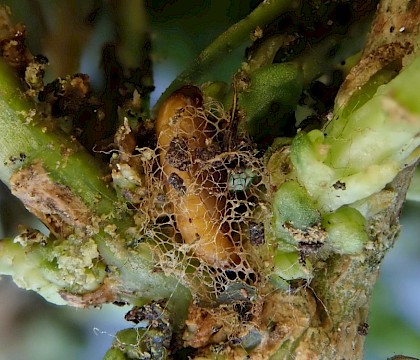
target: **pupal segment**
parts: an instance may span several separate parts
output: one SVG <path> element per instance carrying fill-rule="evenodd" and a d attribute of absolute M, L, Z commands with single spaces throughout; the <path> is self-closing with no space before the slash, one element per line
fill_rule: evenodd
<path fill-rule="evenodd" d="M 216 197 L 207 188 L 205 180 L 201 180 L 195 173 L 195 156 L 201 149 L 205 148 L 212 134 L 212 130 L 208 128 L 207 119 L 199 111 L 202 107 L 202 95 L 199 89 L 193 86 L 184 86 L 169 97 L 160 109 L 156 122 L 156 128 L 160 152 L 159 158 L 162 169 L 167 196 L 173 205 L 173 210 L 177 226 L 185 243 L 193 245 L 195 255 L 212 265 L 222 265 L 239 262 L 239 257 L 234 253 L 235 247 L 231 240 L 221 229 L 222 225 Z"/>

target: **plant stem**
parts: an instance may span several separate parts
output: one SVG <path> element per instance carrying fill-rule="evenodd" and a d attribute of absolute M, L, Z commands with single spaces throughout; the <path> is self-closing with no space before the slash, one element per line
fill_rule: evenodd
<path fill-rule="evenodd" d="M 159 108 L 163 101 L 173 92 L 185 84 L 198 84 L 202 76 L 217 63 L 221 61 L 225 61 L 226 55 L 230 53 L 236 48 L 249 41 L 252 33 L 257 27 L 263 28 L 283 13 L 287 11 L 300 6 L 300 1 L 286 0 L 271 0 L 267 1 L 262 1 L 261 4 L 246 17 L 237 23 L 233 25 L 212 42 L 208 47 L 203 50 L 187 69 L 178 76 L 169 86 L 161 96 L 154 108 L 155 112 Z"/>
<path fill-rule="evenodd" d="M 13 76 L 5 63 L 0 61 L 0 78 L 1 88 L 0 107 L 1 111 L 0 124 L 2 131 L 0 153 L 0 179 L 6 184 L 10 186 L 10 178 L 13 173 L 20 169 L 40 160 L 43 166 L 53 179 L 66 186 L 71 186 L 72 190 L 79 196 L 86 205 L 96 209 L 97 214 L 106 214 L 113 211 L 118 201 L 113 190 L 101 179 L 106 174 L 103 168 L 76 142 L 67 137 L 56 129 L 54 123 L 49 119 L 42 119 L 35 108 L 35 104 L 31 104 L 20 90 L 17 80 Z"/>
<path fill-rule="evenodd" d="M 118 270 L 109 275 L 117 285 L 119 294 L 135 303 L 135 298 L 154 299 L 168 298 L 176 289 L 185 289 L 174 279 L 153 271 L 154 266 L 152 245 L 144 242 L 131 249 L 128 245 L 137 234 L 129 234 L 135 222 L 123 203 L 118 199 L 114 190 L 103 178 L 106 174 L 104 168 L 79 144 L 56 129 L 51 119 L 43 119 L 36 109 L 20 90 L 17 80 L 5 63 L 0 62 L 0 82 L 1 86 L 0 107 L 0 127 L 2 131 L 0 138 L 0 179 L 18 195 L 23 194 L 25 205 L 38 215 L 45 215 L 45 219 L 50 219 L 51 214 L 44 214 L 42 208 L 52 202 L 54 211 L 60 198 L 66 195 L 68 208 L 64 207 L 56 215 L 60 217 L 58 224 L 67 223 L 78 238 L 94 239 L 100 254 L 106 265 L 114 267 Z M 14 266 L 15 274 L 19 276 L 20 264 L 25 262 L 30 253 L 30 249 L 3 241 L 0 248 L 9 249 L 19 255 L 10 257 L 18 262 Z M 44 263 L 50 255 L 47 250 L 39 252 L 40 256 L 30 257 L 34 274 L 40 271 L 42 276 Z M 40 278 L 35 275 L 29 278 L 34 281 L 26 287 L 36 289 Z M 80 218 L 72 217 L 72 205 L 78 207 Z M 17 174 L 23 174 L 19 179 L 22 190 L 20 194 L 16 189 Z M 8 258 L 2 259 L 0 266 L 7 269 Z M 70 291 L 58 287 L 52 286 L 59 291 Z M 61 232 L 59 228 L 56 232 L 59 238 Z M 29 206 L 25 201 L 28 197 L 30 199 Z M 111 230 L 106 231 L 107 226 L 111 226 Z M 56 243 L 57 239 L 51 249 L 52 252 Z M 42 182 L 36 183 L 41 178 Z M 67 222 L 66 215 L 70 218 Z"/>

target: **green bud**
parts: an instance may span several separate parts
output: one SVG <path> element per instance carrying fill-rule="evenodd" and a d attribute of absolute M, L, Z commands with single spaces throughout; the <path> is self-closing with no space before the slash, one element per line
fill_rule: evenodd
<path fill-rule="evenodd" d="M 25 247 L 20 244 L 14 242 L 10 239 L 5 239 L 0 241 L 0 273 L 12 276 L 15 283 L 20 287 L 29 290 L 33 290 L 37 292 L 49 302 L 59 305 L 65 305 L 66 303 L 59 294 L 61 288 L 54 282 L 49 280 L 48 271 L 43 264 L 44 254 L 44 246 L 36 244 L 32 246 L 30 251 Z"/>
<path fill-rule="evenodd" d="M 273 209 L 273 225 L 276 236 L 290 242 L 296 243 L 296 241 L 290 233 L 285 228 L 285 226 L 291 226 L 296 229 L 305 231 L 312 226 L 318 224 L 321 220 L 320 214 L 306 190 L 295 181 L 288 181 L 281 185 L 274 196 Z"/>
<path fill-rule="evenodd" d="M 254 173 L 251 169 L 247 168 L 241 172 L 233 173 L 229 175 L 228 182 L 228 189 L 231 191 L 246 191 L 250 186 L 255 179 L 258 178 L 258 175 Z"/>
<path fill-rule="evenodd" d="M 324 136 L 322 132 L 318 130 L 314 130 L 309 133 L 301 132 L 297 134 L 292 143 L 291 150 L 291 159 L 297 175 L 299 182 L 304 185 L 308 192 L 312 197 L 314 201 L 317 201 L 319 196 L 325 191 L 327 191 L 334 181 L 335 177 L 335 171 L 323 163 L 324 160 L 329 149 L 324 144 Z"/>
<path fill-rule="evenodd" d="M 273 274 L 270 274 L 269 279 L 270 283 L 278 290 L 284 291 L 288 291 L 290 290 L 290 286 L 289 282 L 284 279 L 280 276 L 275 273 L 271 273 Z"/>
<path fill-rule="evenodd" d="M 16 237 L 14 241 L 8 239 L 0 241 L 0 274 L 12 275 L 14 281 L 18 286 L 28 290 L 34 290 L 50 302 L 60 305 L 67 304 L 60 296 L 61 291 L 79 294 L 87 293 L 95 290 L 102 284 L 105 277 L 105 265 L 100 259 L 96 244 L 92 239 L 85 239 L 81 240 L 71 236 L 67 239 L 48 239 L 40 234 L 37 236 L 42 240 L 30 242 L 30 238 L 35 236 L 39 231 L 31 230 L 23 233 Z"/>
<path fill-rule="evenodd" d="M 273 259 L 274 265 L 274 274 L 286 280 L 303 279 L 309 279 L 312 277 L 311 274 L 312 266 L 308 260 L 305 261 L 305 266 L 300 263 L 299 258 L 299 253 L 295 252 L 285 253 L 277 250 Z"/>
<path fill-rule="evenodd" d="M 117 349 L 124 354 L 126 359 L 136 359 L 143 358 L 146 353 L 148 353 L 148 349 L 144 341 L 142 340 L 147 332 L 147 329 L 139 329 L 129 328 L 117 332 L 115 339 L 113 343 L 113 348 Z"/>
<path fill-rule="evenodd" d="M 385 85 L 380 86 L 374 96 L 357 109 L 345 109 L 335 108 L 335 118 L 322 131 L 316 130 L 306 133 L 299 133 L 293 141 L 291 148 L 291 157 L 298 181 L 305 187 L 321 212 L 332 212 L 344 205 L 352 204 L 367 198 L 380 191 L 405 167 L 416 162 L 420 154 L 420 104 L 418 93 L 412 87 L 420 81 L 420 57 L 402 70 L 399 75 Z"/>
<path fill-rule="evenodd" d="M 292 63 L 283 63 L 281 64 L 274 64 L 262 67 L 256 70 L 249 75 L 249 85 L 242 91 L 238 94 L 238 102 L 239 108 L 245 113 L 245 130 L 257 140 L 269 135 L 274 136 L 279 134 L 279 129 L 285 124 L 287 115 L 293 113 L 296 107 L 303 88 L 303 74 L 300 66 Z"/>
<path fill-rule="evenodd" d="M 341 254 L 355 254 L 360 253 L 363 249 L 364 244 L 368 241 L 368 235 L 366 231 L 366 221 L 362 214 L 357 210 L 348 206 L 343 206 L 333 213 L 324 216 L 322 223 L 323 226 L 327 232 L 327 243 L 329 247 L 331 247 L 334 252 Z"/>
<path fill-rule="evenodd" d="M 116 348 L 110 348 L 106 353 L 103 359 L 104 360 L 127 360 L 127 358 L 121 350 Z"/>

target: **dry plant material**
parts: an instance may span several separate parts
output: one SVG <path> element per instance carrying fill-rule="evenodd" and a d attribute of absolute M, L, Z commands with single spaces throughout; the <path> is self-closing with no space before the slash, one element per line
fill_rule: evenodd
<path fill-rule="evenodd" d="M 71 227 L 84 228 L 90 224 L 89 216 L 90 212 L 88 208 L 68 187 L 59 184 L 53 181 L 45 170 L 42 164 L 38 162 L 33 164 L 14 173 L 10 180 L 11 189 L 12 193 L 22 201 L 26 208 L 34 214 L 55 234 L 61 236 L 66 236 L 66 224 L 71 232 Z"/>

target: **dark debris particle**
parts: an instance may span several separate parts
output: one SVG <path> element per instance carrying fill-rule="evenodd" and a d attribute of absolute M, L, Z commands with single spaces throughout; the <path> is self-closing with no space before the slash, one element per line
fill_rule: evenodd
<path fill-rule="evenodd" d="M 250 241 L 253 246 L 257 246 L 261 245 L 265 243 L 264 230 L 264 225 L 260 223 L 250 222 L 249 225 L 249 237 Z"/>
<path fill-rule="evenodd" d="M 54 117 L 58 117 L 75 114 L 79 112 L 89 104 L 90 94 L 89 76 L 84 74 L 76 74 L 63 79 L 57 79 L 45 86 L 43 90 L 39 92 L 38 97 L 39 101 L 51 104 L 51 112 Z"/>
<path fill-rule="evenodd" d="M 305 259 L 308 255 L 315 254 L 319 251 L 319 250 L 324 244 L 325 243 L 320 241 L 316 241 L 310 242 L 302 241 L 298 243 L 298 248 L 300 256 L 300 260 L 303 264 Z"/>
<path fill-rule="evenodd" d="M 144 354 L 148 353 L 150 354 L 140 359 L 163 359 L 165 354 L 169 351 L 172 340 L 172 325 L 168 314 L 163 305 L 153 302 L 152 303 L 141 307 L 134 306 L 125 316 L 125 320 L 133 322 L 137 324 L 145 320 L 148 324 L 148 331 L 144 334 L 140 340 L 144 348 Z"/>
<path fill-rule="evenodd" d="M 27 65 L 30 61 L 32 57 L 25 44 L 26 36 L 26 30 L 24 25 L 20 24 L 10 30 L 10 35 L 0 41 L 0 54 L 8 64 L 19 72 L 23 72 Z"/>
<path fill-rule="evenodd" d="M 338 180 L 337 182 L 333 184 L 334 189 L 337 190 L 346 190 L 346 185 L 345 183 Z"/>
<path fill-rule="evenodd" d="M 219 154 L 221 153 L 221 147 L 216 144 L 212 144 L 210 145 L 202 148 L 198 148 L 195 150 L 195 154 L 196 158 L 201 160 L 203 161 L 207 161 L 213 159 Z"/>
<path fill-rule="evenodd" d="M 182 195 L 185 194 L 186 190 L 186 188 L 183 184 L 183 180 L 179 175 L 175 173 L 171 173 L 168 178 L 168 182 L 178 193 Z"/>
<path fill-rule="evenodd" d="M 118 306 L 118 307 L 122 307 L 127 305 L 127 302 L 121 301 L 115 301 L 111 304 Z"/>
<path fill-rule="evenodd" d="M 142 310 L 142 308 L 136 306 L 126 313 L 124 317 L 126 321 L 129 321 L 134 323 L 137 324 L 144 320 L 144 314 Z"/>
<path fill-rule="evenodd" d="M 365 322 L 360 324 L 359 324 L 357 328 L 357 334 L 363 336 L 364 336 L 368 335 L 369 325 L 369 324 Z"/>
<path fill-rule="evenodd" d="M 166 328 L 170 326 L 170 322 L 169 318 L 164 309 L 160 304 L 156 303 L 150 303 L 152 304 L 141 306 L 143 307 L 134 306 L 131 310 L 127 312 L 125 316 L 125 320 L 137 324 L 143 321 L 149 322 L 149 327 L 161 330 Z"/>
<path fill-rule="evenodd" d="M 237 337 L 231 337 L 229 340 L 230 343 L 235 346 L 240 345 L 242 343 L 242 339 Z"/>
<path fill-rule="evenodd" d="M 18 154 L 20 155 L 18 156 L 13 156 L 13 155 L 9 157 L 8 161 L 7 161 L 3 164 L 7 165 L 9 163 L 16 164 L 18 162 L 24 162 L 26 158 L 26 154 L 22 152 Z"/>
<path fill-rule="evenodd" d="M 34 61 L 39 64 L 47 65 L 49 62 L 48 58 L 45 56 L 41 54 L 37 54 L 39 55 L 34 56 Z"/>
<path fill-rule="evenodd" d="M 252 306 L 251 302 L 245 301 L 242 302 L 234 303 L 233 308 L 238 315 L 239 319 L 244 322 L 248 322 L 252 320 L 253 317 L 252 312 Z"/>
<path fill-rule="evenodd" d="M 194 358 L 198 351 L 199 350 L 191 347 L 187 347 L 179 350 L 172 354 L 172 358 L 175 360 L 179 360 L 192 359 Z"/>
<path fill-rule="evenodd" d="M 175 137 L 171 141 L 165 157 L 167 163 L 178 170 L 185 171 L 189 169 L 191 165 L 191 157 L 189 152 L 187 140 L 183 137 Z"/>

